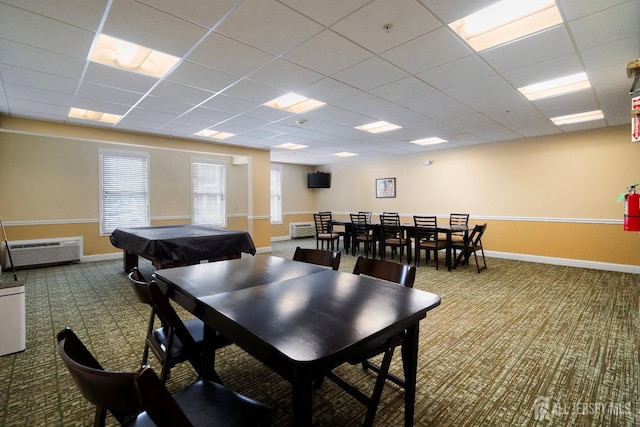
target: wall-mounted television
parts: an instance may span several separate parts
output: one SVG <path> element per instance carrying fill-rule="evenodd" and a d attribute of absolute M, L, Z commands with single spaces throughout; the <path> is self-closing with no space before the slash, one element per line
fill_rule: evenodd
<path fill-rule="evenodd" d="M 323 172 L 318 172 L 314 173 L 308 173 L 308 188 L 330 188 L 331 182 L 331 174 Z"/>

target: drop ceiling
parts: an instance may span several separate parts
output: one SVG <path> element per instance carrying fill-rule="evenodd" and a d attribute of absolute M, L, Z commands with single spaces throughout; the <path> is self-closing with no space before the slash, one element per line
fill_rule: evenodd
<path fill-rule="evenodd" d="M 476 53 L 448 28 L 448 24 L 494 2 L 490 0 L 429 1 L 425 0 L 193 0 L 188 2 L 167 0 L 0 0 L 0 115 L 167 136 L 270 150 L 273 162 L 318 165 L 375 158 L 629 124 L 631 79 L 626 76 L 626 64 L 640 56 L 640 0 L 556 0 L 565 24 L 505 45 Z M 182 58 L 177 67 L 163 78 L 157 79 L 88 61 L 91 48 L 100 32 Z M 586 71 L 592 87 L 586 91 L 530 102 L 516 90 L 520 86 Z M 327 103 L 324 107 L 302 114 L 291 114 L 262 104 L 291 91 Z M 550 122 L 550 117 L 599 109 L 604 113 L 604 119 L 559 127 Z M 111 125 L 67 117 L 72 107 L 125 116 L 116 124 Z M 375 135 L 354 128 L 381 119 L 403 128 Z M 236 134 L 222 142 L 192 135 L 206 128 Z M 449 142 L 433 146 L 414 145 L 408 141 L 437 136 Z M 293 151 L 274 147 L 286 143 L 304 144 L 309 148 Z M 345 150 L 359 155 L 345 159 L 331 155 Z"/>

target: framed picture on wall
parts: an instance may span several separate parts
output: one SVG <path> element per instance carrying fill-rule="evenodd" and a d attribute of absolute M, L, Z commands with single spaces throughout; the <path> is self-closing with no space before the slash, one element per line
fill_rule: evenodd
<path fill-rule="evenodd" d="M 396 198 L 396 178 L 377 178 L 376 181 L 376 198 Z"/>

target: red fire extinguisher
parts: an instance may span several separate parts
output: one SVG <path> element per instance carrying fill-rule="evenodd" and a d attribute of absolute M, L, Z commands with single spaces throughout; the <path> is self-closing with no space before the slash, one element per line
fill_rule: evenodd
<path fill-rule="evenodd" d="M 631 231 L 640 232 L 640 195 L 636 191 L 637 184 L 629 186 L 629 192 L 625 196 L 624 231 Z"/>

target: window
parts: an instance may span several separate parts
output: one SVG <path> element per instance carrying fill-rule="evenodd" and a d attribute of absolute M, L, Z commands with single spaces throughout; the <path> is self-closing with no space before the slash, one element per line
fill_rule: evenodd
<path fill-rule="evenodd" d="M 149 202 L 148 185 L 149 157 L 148 153 L 134 152 L 130 151 L 100 150 L 100 231 L 101 235 L 109 235 L 117 228 L 149 226 Z"/>
<path fill-rule="evenodd" d="M 279 166 L 271 166 L 270 191 L 270 206 L 271 224 L 280 224 L 283 222 L 282 213 L 282 168 Z"/>
<path fill-rule="evenodd" d="M 224 162 L 205 159 L 192 159 L 192 224 L 205 224 L 226 227 L 225 188 L 226 190 L 226 165 Z"/>

